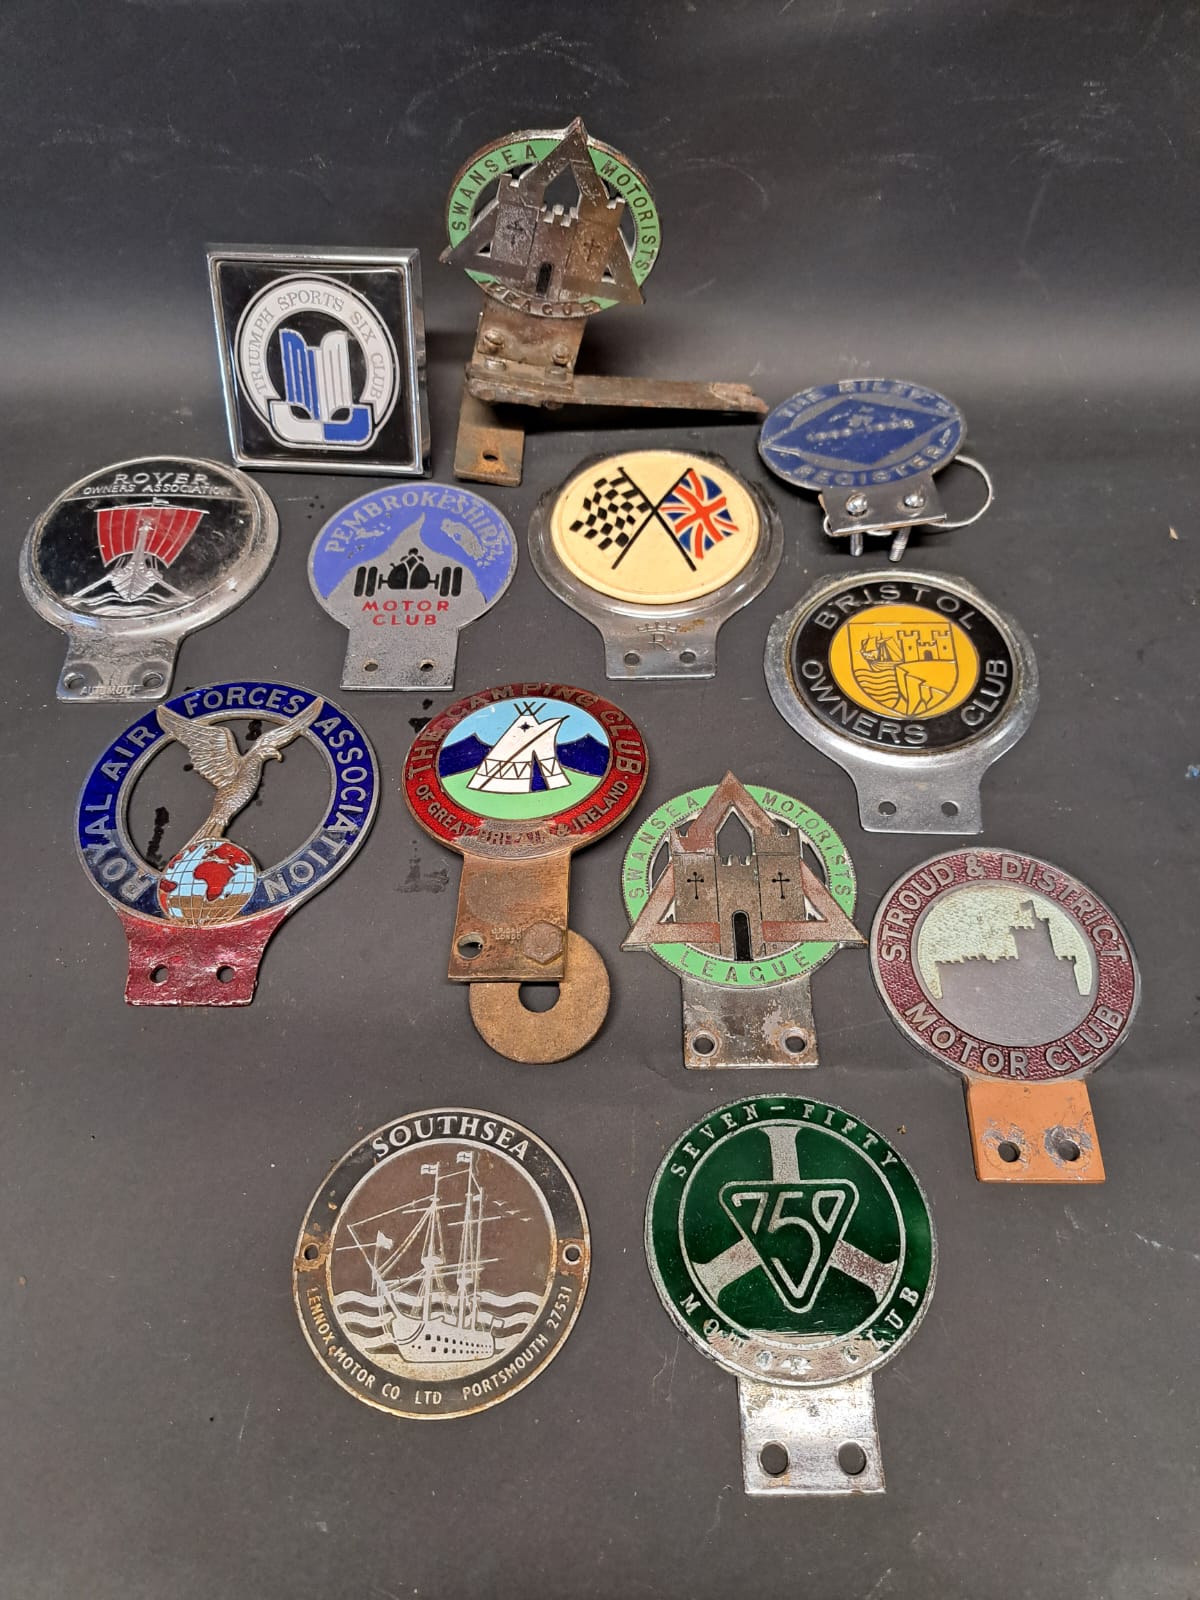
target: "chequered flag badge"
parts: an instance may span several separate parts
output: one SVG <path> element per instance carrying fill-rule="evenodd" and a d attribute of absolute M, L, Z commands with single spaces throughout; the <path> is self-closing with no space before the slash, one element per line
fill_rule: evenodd
<path fill-rule="evenodd" d="M 585 538 L 598 541 L 597 549 L 606 550 L 614 545 L 623 549 L 638 526 L 654 513 L 654 505 L 622 469 L 611 477 L 603 476 L 596 479 L 582 502 L 583 514 L 570 524 L 571 531 L 582 533 Z"/>

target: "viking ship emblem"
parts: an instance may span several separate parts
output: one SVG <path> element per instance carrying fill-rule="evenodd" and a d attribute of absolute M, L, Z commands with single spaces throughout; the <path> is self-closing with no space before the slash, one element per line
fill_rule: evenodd
<path fill-rule="evenodd" d="M 157 497 L 147 502 L 100 509 L 96 511 L 98 547 L 107 572 L 68 597 L 72 603 L 101 614 L 130 614 L 132 608 L 148 611 L 187 601 L 188 596 L 168 581 L 165 570 L 175 563 L 206 513 L 202 510 L 175 506 Z"/>

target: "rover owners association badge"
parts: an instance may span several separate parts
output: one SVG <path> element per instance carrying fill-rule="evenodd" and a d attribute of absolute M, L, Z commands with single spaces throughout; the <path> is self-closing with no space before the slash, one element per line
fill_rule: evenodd
<path fill-rule="evenodd" d="M 861 580 L 829 579 L 818 584 L 771 627 L 764 662 L 770 696 L 786 722 L 845 769 L 856 784 L 862 828 L 867 831 L 970 834 L 982 831 L 979 786 L 986 768 L 1022 736 L 1037 706 L 1037 670 L 1031 647 L 1018 626 L 963 580 L 933 573 L 910 578 L 889 571 L 867 573 Z"/>
<path fill-rule="evenodd" d="M 329 614 L 348 628 L 350 634 L 341 684 L 346 689 L 452 689 L 459 629 L 491 608 L 505 593 L 516 567 L 518 547 L 507 519 L 480 496 L 459 487 L 432 483 L 372 491 L 351 502 L 329 520 L 318 534 L 309 557 L 309 578 L 315 597 Z"/>
<path fill-rule="evenodd" d="M 570 1175 L 554 1153 L 528 1129 L 493 1113 L 455 1108 L 417 1112 L 377 1129 L 342 1158 L 315 1196 L 300 1232 L 293 1264 L 294 1299 L 305 1337 L 323 1368 L 357 1399 L 407 1419 L 445 1418 L 479 1412 L 509 1397 L 538 1376 L 558 1352 L 575 1322 L 586 1290 L 590 1265 L 590 1239 L 583 1205 Z"/>
<path fill-rule="evenodd" d="M 810 973 L 840 948 L 866 943 L 852 922 L 856 896 L 855 872 L 843 841 L 825 820 L 800 801 L 764 785 L 743 785 L 731 773 L 718 785 L 701 786 L 664 803 L 640 827 L 627 848 L 622 875 L 623 898 L 633 925 L 622 948 L 649 951 L 680 975 L 683 987 L 685 1065 L 691 1068 L 816 1066 L 819 1058 L 809 982 Z"/>
<path fill-rule="evenodd" d="M 85 782 L 77 810 L 76 839 L 81 861 L 93 884 L 117 909 L 130 945 L 126 998 L 130 1004 L 247 1004 L 252 999 L 263 949 L 278 925 L 346 866 L 365 840 L 378 802 L 378 777 L 373 750 L 361 729 L 332 703 L 306 689 L 260 682 L 233 682 L 190 690 L 141 717 L 104 751 Z M 284 858 L 264 867 L 233 836 L 237 820 L 257 794 L 267 764 L 282 763 L 282 788 L 290 782 L 288 765 L 299 744 L 316 752 L 326 791 L 317 825 Z M 163 775 L 187 796 L 186 807 L 199 823 L 189 837 L 165 849 L 161 838 L 171 820 L 148 770 L 158 757 L 182 766 Z M 155 831 L 146 845 L 136 842 L 131 815 L 136 791 L 145 833 L 153 814 Z"/>
<path fill-rule="evenodd" d="M 745 1489 L 751 1494 L 880 1492 L 884 1488 L 871 1375 L 911 1337 L 929 1304 L 935 1278 L 936 1248 L 928 1206 L 914 1174 L 887 1140 L 841 1108 L 799 1098 L 761 1095 L 716 1108 L 675 1141 L 650 1187 L 644 1240 L 651 1276 L 665 1308 L 683 1335 L 739 1380 Z"/>
<path fill-rule="evenodd" d="M 670 450 L 639 450 L 595 459 L 578 469 L 564 485 L 542 497 L 530 525 L 530 553 L 536 569 L 549 590 L 594 624 L 604 638 L 607 677 L 706 677 L 715 674 L 717 632 L 725 619 L 759 594 L 775 573 L 782 553 L 782 527 L 768 500 L 715 457 Z"/>
<path fill-rule="evenodd" d="M 977 1176 L 988 1181 L 1101 1181 L 1104 1174 L 1084 1078 L 1106 1060 L 1125 1038 L 1139 1001 L 1139 973 L 1130 941 L 1116 917 L 1092 891 L 1061 869 L 1021 852 L 983 847 L 947 852 L 908 872 L 882 898 L 871 933 L 871 966 L 883 1001 L 899 1027 L 921 1048 L 965 1079 Z"/>
<path fill-rule="evenodd" d="M 425 392 L 425 357 L 419 252 L 415 250 L 261 250 L 221 247 L 209 251 L 208 263 L 233 458 L 242 465 L 328 472 L 422 475 L 428 466 L 429 438 Z"/>
<path fill-rule="evenodd" d="M 178 646 L 184 636 L 225 614 L 250 595 L 269 569 L 278 542 L 275 508 L 258 485 L 241 473 L 209 460 L 162 456 L 121 462 L 89 475 L 66 489 L 34 523 L 23 545 L 20 572 L 23 591 L 34 609 L 68 636 L 68 653 L 56 688 L 59 701 L 158 701 L 168 694 Z"/>

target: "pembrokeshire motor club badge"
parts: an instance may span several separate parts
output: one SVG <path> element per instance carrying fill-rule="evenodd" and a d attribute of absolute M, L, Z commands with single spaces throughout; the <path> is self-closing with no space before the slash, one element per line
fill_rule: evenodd
<path fill-rule="evenodd" d="M 365 840 L 377 804 L 378 778 L 373 752 L 362 730 L 332 703 L 305 689 L 259 682 L 235 682 L 190 690 L 143 716 L 116 739 L 97 761 L 84 786 L 77 811 L 77 847 L 87 875 L 118 911 L 130 942 L 126 1000 L 132 1004 L 247 1004 L 252 999 L 262 952 L 279 923 L 344 868 Z M 328 791 L 320 822 L 290 855 L 264 869 L 227 833 L 258 792 L 266 764 L 286 763 L 288 748 L 298 743 L 309 745 L 320 756 Z M 166 807 L 150 807 L 156 821 L 154 843 L 136 844 L 130 813 L 134 791 L 147 783 L 151 763 L 169 749 L 186 758 L 187 790 L 196 790 L 195 778 L 209 786 L 207 815 L 184 842 L 173 846 L 162 861 L 161 835 L 170 818 Z M 231 724 L 247 724 L 240 741 Z"/>
<path fill-rule="evenodd" d="M 455 1108 L 407 1114 L 363 1139 L 338 1163 L 315 1196 L 300 1232 L 293 1264 L 294 1301 L 307 1342 L 325 1370 L 358 1400 L 407 1419 L 438 1419 L 479 1412 L 508 1398 L 544 1371 L 570 1333 L 585 1295 L 590 1265 L 590 1239 L 582 1202 L 569 1173 L 551 1150 L 529 1130 L 494 1113 Z"/>
<path fill-rule="evenodd" d="M 209 269 L 230 432 L 235 459 L 244 465 L 339 472 L 421 475 L 427 468 L 429 445 L 424 383 L 424 336 L 418 251 L 283 251 L 218 248 L 209 252 Z"/>

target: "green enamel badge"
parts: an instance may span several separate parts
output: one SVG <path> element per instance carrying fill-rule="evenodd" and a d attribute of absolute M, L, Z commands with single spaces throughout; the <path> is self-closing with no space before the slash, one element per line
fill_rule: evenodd
<path fill-rule="evenodd" d="M 757 1096 L 717 1109 L 686 1132 L 667 1154 L 653 1182 L 647 1206 L 646 1247 L 649 1268 L 662 1301 L 683 1332 L 722 1366 L 756 1382 L 816 1387 L 858 1378 L 888 1360 L 917 1327 L 933 1290 L 937 1252 L 929 1210 L 916 1177 L 888 1141 L 839 1108 L 800 1098 Z"/>

